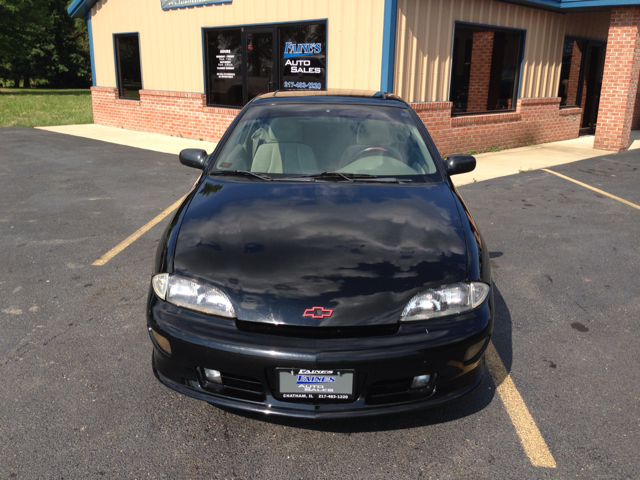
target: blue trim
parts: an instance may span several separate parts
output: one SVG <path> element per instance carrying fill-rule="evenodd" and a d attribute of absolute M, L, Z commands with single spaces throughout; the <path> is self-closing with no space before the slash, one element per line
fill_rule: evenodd
<path fill-rule="evenodd" d="M 561 0 L 561 8 L 583 8 L 588 7 L 615 6 L 619 6 L 640 5 L 640 1 L 636 0 L 614 0 L 616 1 L 608 0 Z"/>
<path fill-rule="evenodd" d="M 87 14 L 87 18 L 88 36 L 89 42 L 90 60 L 92 80 L 92 85 L 96 87 L 95 64 L 95 60 L 93 44 L 92 28 L 91 19 L 91 15 L 90 10 Z"/>
<path fill-rule="evenodd" d="M 397 17 L 397 0 L 385 0 L 384 13 L 383 38 L 382 53 L 381 78 L 381 91 L 390 93 L 393 92 L 394 84 L 395 56 Z"/>
<path fill-rule="evenodd" d="M 161 0 L 161 10 L 168 10 L 182 8 L 187 8 L 197 6 L 211 5 L 228 3 L 232 3 L 233 0 L 217 0 L 207 1 L 205 0 L 201 2 L 197 3 L 191 3 L 183 5 L 176 6 L 170 7 L 162 7 L 162 0 Z"/>

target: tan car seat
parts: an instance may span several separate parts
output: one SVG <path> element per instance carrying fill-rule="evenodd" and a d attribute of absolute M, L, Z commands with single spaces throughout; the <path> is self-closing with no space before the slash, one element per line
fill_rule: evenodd
<path fill-rule="evenodd" d="M 302 135 L 301 127 L 298 121 L 292 118 L 275 118 L 269 126 L 269 141 L 259 146 L 254 157 L 251 172 L 298 174 L 309 174 L 318 173 L 316 158 L 312 150 L 308 145 L 301 143 Z"/>

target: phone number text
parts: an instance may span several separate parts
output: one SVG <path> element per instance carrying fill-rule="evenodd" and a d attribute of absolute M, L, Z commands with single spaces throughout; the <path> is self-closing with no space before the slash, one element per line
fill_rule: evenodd
<path fill-rule="evenodd" d="M 320 90 L 322 87 L 321 83 L 313 82 L 284 82 L 284 88 L 306 89 L 311 90 Z"/>

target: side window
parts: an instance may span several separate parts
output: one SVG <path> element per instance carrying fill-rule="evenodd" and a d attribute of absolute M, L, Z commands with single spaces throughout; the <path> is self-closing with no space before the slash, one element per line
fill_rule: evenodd
<path fill-rule="evenodd" d="M 116 66 L 116 72 L 117 84 L 120 98 L 133 99 L 140 99 L 139 91 L 142 89 L 142 82 L 140 56 L 139 40 L 138 33 L 133 34 L 123 34 L 114 36 L 114 43 Z"/>
<path fill-rule="evenodd" d="M 456 24 L 454 38 L 450 91 L 449 101 L 453 102 L 452 114 L 457 114 L 511 110 L 515 109 L 518 91 L 524 39 L 524 31 L 504 29 L 466 24 Z"/>

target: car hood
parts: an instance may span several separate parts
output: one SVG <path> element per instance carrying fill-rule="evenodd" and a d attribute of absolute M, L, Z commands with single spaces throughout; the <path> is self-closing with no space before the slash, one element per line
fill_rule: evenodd
<path fill-rule="evenodd" d="M 454 196 L 446 183 L 410 185 L 318 182 L 298 183 L 231 181 L 207 178 L 199 187 L 185 213 L 177 240 L 173 268 L 175 274 L 196 279 L 222 289 L 230 298 L 239 320 L 305 326 L 352 326 L 396 323 L 409 300 L 417 293 L 427 288 L 465 280 L 467 275 L 466 250 L 461 220 Z M 316 307 L 324 308 L 324 312 L 307 312 Z"/>

